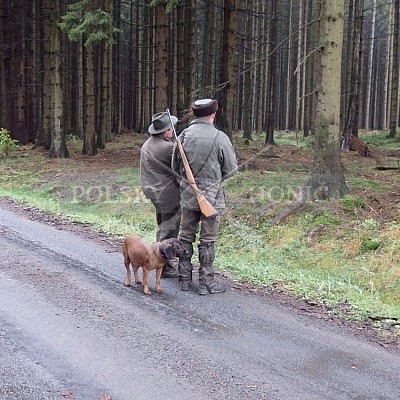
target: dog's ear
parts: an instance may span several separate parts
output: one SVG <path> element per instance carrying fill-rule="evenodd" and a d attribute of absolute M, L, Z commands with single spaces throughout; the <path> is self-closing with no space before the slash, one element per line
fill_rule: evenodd
<path fill-rule="evenodd" d="M 175 247 L 172 242 L 168 239 L 169 240 L 165 240 L 160 243 L 160 254 L 161 254 L 167 259 L 173 260 L 176 256 Z"/>
<path fill-rule="evenodd" d="M 188 256 L 189 253 L 187 249 L 183 246 L 182 242 L 176 239 L 174 239 L 174 243 L 175 251 L 177 257 L 182 259 Z"/>

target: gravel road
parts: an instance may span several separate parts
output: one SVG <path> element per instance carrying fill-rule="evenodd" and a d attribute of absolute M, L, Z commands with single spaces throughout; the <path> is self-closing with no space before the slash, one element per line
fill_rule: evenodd
<path fill-rule="evenodd" d="M 50 399 L 103 400 L 263 399 L 280 400 L 346 399 L 369 400 L 400 399 L 400 355 L 328 322 L 297 314 L 265 296 L 258 296 L 229 287 L 226 293 L 220 295 L 198 296 L 195 286 L 191 292 L 180 292 L 177 280 L 162 280 L 164 295 L 154 293 L 154 273 L 150 282 L 153 296 L 144 296 L 141 287 L 125 288 L 123 282 L 125 273 L 121 254 L 96 241 L 25 218 L 6 209 L 0 209 L 0 347 L 0 400 L 46 400 Z"/>

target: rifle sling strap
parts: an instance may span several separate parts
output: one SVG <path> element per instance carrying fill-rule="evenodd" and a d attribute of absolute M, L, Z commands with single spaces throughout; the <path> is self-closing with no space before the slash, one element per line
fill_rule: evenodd
<path fill-rule="evenodd" d="M 210 156 L 218 135 L 220 131 L 218 130 L 217 130 L 212 143 L 209 150 L 208 154 L 204 162 L 199 170 L 195 173 L 193 172 L 193 168 L 192 171 L 193 176 L 196 180 L 196 177 L 200 174 L 207 162 Z M 181 133 L 180 137 L 182 137 L 181 144 L 182 142 L 182 147 L 184 141 L 186 129 Z M 189 167 L 191 168 L 189 162 L 188 160 Z"/>

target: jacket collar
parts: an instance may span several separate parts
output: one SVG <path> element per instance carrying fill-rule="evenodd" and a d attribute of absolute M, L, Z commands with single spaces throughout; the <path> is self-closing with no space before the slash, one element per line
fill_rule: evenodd
<path fill-rule="evenodd" d="M 203 120 L 198 119 L 194 119 L 196 120 L 191 121 L 189 125 L 190 127 L 190 125 L 199 124 L 205 124 L 207 125 L 214 126 L 211 122 Z"/>

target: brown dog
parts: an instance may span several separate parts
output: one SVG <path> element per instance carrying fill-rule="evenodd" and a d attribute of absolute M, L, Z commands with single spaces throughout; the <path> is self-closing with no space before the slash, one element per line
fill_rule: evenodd
<path fill-rule="evenodd" d="M 163 293 L 160 284 L 162 269 L 166 261 L 174 259 L 177 257 L 181 258 L 187 256 L 187 251 L 182 245 L 180 241 L 176 239 L 167 239 L 160 242 L 149 243 L 137 235 L 130 235 L 124 239 L 123 246 L 123 250 L 124 262 L 127 274 L 124 284 L 126 286 L 131 286 L 131 277 L 130 264 L 134 273 L 135 283 L 140 284 L 142 283 L 138 276 L 138 269 L 142 266 L 143 276 L 143 290 L 146 295 L 152 294 L 148 287 L 148 272 L 156 268 L 156 289 L 157 293 Z"/>

